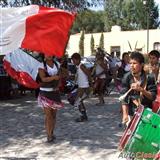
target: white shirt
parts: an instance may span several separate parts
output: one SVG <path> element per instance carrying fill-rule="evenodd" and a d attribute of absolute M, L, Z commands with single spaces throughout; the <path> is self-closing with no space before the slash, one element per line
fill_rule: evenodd
<path fill-rule="evenodd" d="M 46 64 L 48 74 L 51 76 L 56 75 L 58 72 L 58 70 L 55 64 L 53 65 L 55 66 L 51 67 L 47 65 Z"/>
<path fill-rule="evenodd" d="M 46 64 L 47 70 L 47 72 L 49 75 L 50 76 L 56 75 L 58 73 L 58 69 L 59 67 L 60 69 L 60 64 L 58 62 L 54 62 L 58 64 L 57 65 L 56 67 L 56 64 L 53 65 L 53 67 L 51 67 Z M 39 66 L 39 68 L 45 69 L 44 66 L 44 65 L 42 62 Z M 58 68 L 57 67 L 58 66 Z"/>
<path fill-rule="evenodd" d="M 130 64 L 126 64 L 124 69 L 126 72 L 130 71 Z"/>
<path fill-rule="evenodd" d="M 116 67 L 117 59 L 118 58 L 115 57 L 111 58 L 111 61 L 109 61 L 109 64 L 110 68 L 115 68 Z"/>
<path fill-rule="evenodd" d="M 98 63 L 96 66 L 96 75 L 97 75 L 103 72 L 104 70 Z M 100 78 L 106 78 L 106 76 L 107 75 L 103 74 L 98 77 Z"/>
<path fill-rule="evenodd" d="M 79 88 L 88 88 L 89 86 L 88 76 L 84 73 L 80 67 L 81 66 L 81 62 L 77 68 L 77 81 Z"/>
<path fill-rule="evenodd" d="M 53 75 L 56 75 L 58 73 L 58 69 L 60 67 L 60 64 L 58 62 L 54 62 L 57 63 L 57 66 L 56 66 L 56 64 L 53 65 L 53 67 L 48 66 L 46 63 L 46 67 L 47 67 L 47 72 L 49 74 L 49 76 L 53 76 Z M 53 91 L 53 88 L 45 88 L 45 87 L 40 87 L 40 90 L 42 90 L 42 91 Z M 42 62 L 41 65 L 38 67 L 44 69 L 45 67 L 44 67 L 44 64 Z M 57 67 L 58 67 L 58 68 Z"/>
<path fill-rule="evenodd" d="M 116 66 L 119 67 L 123 64 L 122 63 L 120 59 L 116 57 Z"/>

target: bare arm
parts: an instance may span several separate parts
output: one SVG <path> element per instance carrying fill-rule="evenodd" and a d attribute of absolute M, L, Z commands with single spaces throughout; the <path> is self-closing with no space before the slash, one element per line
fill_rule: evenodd
<path fill-rule="evenodd" d="M 91 74 L 91 71 L 88 69 L 82 64 L 80 67 L 84 73 L 88 76 L 92 75 Z"/>
<path fill-rule="evenodd" d="M 39 71 L 39 75 L 40 77 L 42 82 L 50 82 L 54 80 L 59 80 L 60 76 L 59 78 L 59 75 L 50 76 L 46 76 L 45 70 L 40 68 L 39 67 L 38 73 Z"/>
<path fill-rule="evenodd" d="M 141 91 L 144 96 L 151 100 L 153 99 L 151 92 L 146 90 L 142 88 Z"/>
<path fill-rule="evenodd" d="M 140 92 L 146 97 L 151 100 L 153 99 L 151 92 L 146 90 L 147 89 L 142 88 L 138 83 L 132 83 L 131 86 L 132 89 Z"/>

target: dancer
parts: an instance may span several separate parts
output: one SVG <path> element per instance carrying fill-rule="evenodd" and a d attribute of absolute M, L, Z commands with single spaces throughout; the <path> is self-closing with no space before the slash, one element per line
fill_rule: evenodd
<path fill-rule="evenodd" d="M 94 92 L 98 93 L 99 103 L 95 104 L 97 105 L 101 105 L 105 104 L 104 99 L 104 90 L 106 83 L 105 85 L 106 80 L 107 64 L 105 64 L 104 58 L 104 54 L 101 50 L 101 53 L 100 51 L 96 53 L 95 72 L 95 77 L 94 75 L 95 79 L 94 77 L 95 81 L 94 86 L 93 85 Z"/>
<path fill-rule="evenodd" d="M 47 134 L 47 141 L 49 142 L 53 142 L 55 138 L 56 138 L 54 134 L 54 130 L 56 122 L 56 117 L 57 109 L 64 107 L 61 101 L 60 95 L 58 87 L 60 77 L 59 72 L 59 63 L 53 60 L 53 56 L 46 56 L 45 54 L 44 60 L 44 64 L 42 64 L 39 68 L 40 85 L 41 84 L 39 95 L 38 98 L 38 103 L 43 107 L 45 115 L 45 126 Z"/>
<path fill-rule="evenodd" d="M 80 54 L 76 53 L 74 53 L 71 57 L 71 58 L 73 62 L 77 67 L 77 77 L 78 89 L 78 93 L 77 95 L 75 104 L 76 104 L 78 108 L 80 113 L 80 117 L 76 119 L 76 122 L 83 122 L 88 120 L 87 112 L 86 111 L 86 107 L 84 105 L 83 100 L 88 97 L 90 91 L 89 90 L 89 78 L 88 78 L 90 75 L 90 70 L 86 68 L 84 64 L 81 63 L 81 58 Z"/>

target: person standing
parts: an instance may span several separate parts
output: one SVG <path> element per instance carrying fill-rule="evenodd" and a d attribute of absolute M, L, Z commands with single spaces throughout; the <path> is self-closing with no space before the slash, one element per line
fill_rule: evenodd
<path fill-rule="evenodd" d="M 108 57 L 109 59 L 109 65 L 110 71 L 112 75 L 114 82 L 115 84 L 116 80 L 116 78 L 117 74 L 116 76 L 117 70 L 117 65 L 116 67 L 117 59 L 115 56 L 115 53 L 113 52 L 112 51 L 110 57 Z"/>
<path fill-rule="evenodd" d="M 45 126 L 47 134 L 47 142 L 53 142 L 55 139 L 54 131 L 56 122 L 56 117 L 57 109 L 59 109 L 63 107 L 63 105 L 61 101 L 59 90 L 58 88 L 60 76 L 59 73 L 59 63 L 53 60 L 53 56 L 49 56 L 45 55 L 44 60 L 44 62 L 39 68 L 40 85 L 40 89 L 38 98 L 38 102 L 43 108 L 45 115 Z"/>
<path fill-rule="evenodd" d="M 86 68 L 84 64 L 81 63 L 81 58 L 80 54 L 76 53 L 74 53 L 71 57 L 71 58 L 73 62 L 77 67 L 77 77 L 78 91 L 75 103 L 75 106 L 76 104 L 78 108 L 80 113 L 80 117 L 76 119 L 76 122 L 83 122 L 88 120 L 87 112 L 86 111 L 86 107 L 84 105 L 83 100 L 88 97 L 88 96 L 90 92 L 89 87 L 90 89 L 89 82 L 90 70 Z"/>
<path fill-rule="evenodd" d="M 129 53 L 128 52 L 124 52 L 122 55 L 121 66 L 118 68 L 117 75 L 116 83 L 117 89 L 120 93 L 121 89 L 121 87 L 122 79 L 125 74 L 130 71 L 130 67 L 129 60 L 130 60 Z"/>
<path fill-rule="evenodd" d="M 117 77 L 117 78 L 121 80 L 123 78 L 124 74 L 125 74 L 130 71 L 130 62 L 129 64 L 130 59 L 129 54 L 128 52 L 125 52 L 122 54 L 122 58 L 121 63 L 122 63 L 118 70 Z"/>
<path fill-rule="evenodd" d="M 148 108 L 152 108 L 152 102 L 155 100 L 157 92 L 155 79 L 154 79 L 153 75 L 149 74 L 146 74 L 145 70 L 144 72 L 144 57 L 141 53 L 137 52 L 133 52 L 130 56 L 130 72 L 129 72 L 123 77 L 122 84 L 122 90 L 121 94 L 123 94 L 130 90 L 130 91 L 126 97 L 122 100 L 121 99 L 122 107 L 122 122 L 123 124 L 127 124 L 128 121 L 129 123 L 129 117 L 132 116 L 133 116 L 135 108 L 140 106 L 141 105 Z"/>
<path fill-rule="evenodd" d="M 66 89 L 67 81 L 69 78 L 68 64 L 67 57 L 66 56 L 62 57 L 62 58 L 60 62 L 60 73 L 61 75 L 59 88 L 61 93 L 65 94 L 66 93 Z"/>
<path fill-rule="evenodd" d="M 97 94 L 98 92 L 99 103 L 95 104 L 98 105 L 103 105 L 105 103 L 104 100 L 104 90 L 106 83 L 105 85 L 106 81 L 106 76 L 107 68 L 107 64 L 105 64 L 104 57 L 104 53 L 102 52 L 97 52 L 96 56 L 95 73 L 94 80 L 95 78 L 94 89 L 94 90 Z"/>
<path fill-rule="evenodd" d="M 152 50 L 149 54 L 149 71 L 152 75 L 153 74 L 154 77 L 158 85 L 159 82 L 160 84 L 160 62 L 159 64 L 160 53 L 156 50 Z"/>

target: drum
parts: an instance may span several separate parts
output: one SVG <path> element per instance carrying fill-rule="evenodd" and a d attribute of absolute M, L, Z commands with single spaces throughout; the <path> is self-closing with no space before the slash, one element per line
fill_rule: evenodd
<path fill-rule="evenodd" d="M 160 115 L 157 114 L 152 112 L 150 108 L 144 109 L 143 107 L 139 107 L 132 120 L 127 128 L 124 133 L 120 141 L 119 148 L 121 150 L 125 152 L 134 153 L 138 156 L 138 154 L 152 155 L 152 156 L 157 154 L 159 152 L 160 148 Z M 140 158 L 144 158 L 146 157 L 142 157 Z"/>
<path fill-rule="evenodd" d="M 145 107 L 142 106 L 138 107 L 135 114 L 134 115 L 134 116 L 126 129 L 123 134 L 120 140 L 119 147 L 118 146 L 119 150 L 123 150 L 128 142 L 131 138 L 135 129 L 136 129 L 137 125 L 139 122 L 144 109 L 144 108 Z"/>
<path fill-rule="evenodd" d="M 160 150 L 155 156 L 154 160 L 159 160 L 160 158 Z"/>

